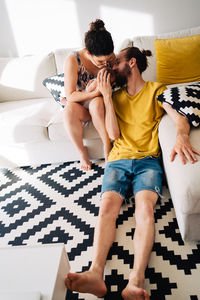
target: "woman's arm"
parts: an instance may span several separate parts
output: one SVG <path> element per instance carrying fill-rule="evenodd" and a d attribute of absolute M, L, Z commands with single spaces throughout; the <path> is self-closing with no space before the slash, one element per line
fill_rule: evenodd
<path fill-rule="evenodd" d="M 168 104 L 163 102 L 163 106 L 165 110 L 173 120 L 175 122 L 177 131 L 176 141 L 175 145 L 172 150 L 170 158 L 171 161 L 174 161 L 174 159 L 177 153 L 179 155 L 182 162 L 184 165 L 186 162 L 186 158 L 190 163 L 194 163 L 198 160 L 197 159 L 195 155 L 196 154 L 200 155 L 200 152 L 191 145 L 189 140 L 190 126 L 188 121 L 186 117 L 180 114 Z"/>
<path fill-rule="evenodd" d="M 98 73 L 97 80 L 97 85 L 103 97 L 105 106 L 105 121 L 106 129 L 111 140 L 115 140 L 120 137 L 120 132 L 118 124 L 116 115 L 114 110 L 112 98 L 112 88 L 110 82 L 110 72 L 108 75 L 108 72 L 104 69 L 103 69 Z"/>
<path fill-rule="evenodd" d="M 65 64 L 64 73 L 64 84 L 66 97 L 68 101 L 73 102 L 79 102 L 91 99 L 95 97 L 100 95 L 100 92 L 95 90 L 90 92 L 84 91 L 76 91 L 77 82 L 78 78 L 78 63 L 76 58 L 74 54 L 72 54 L 67 57 Z"/>

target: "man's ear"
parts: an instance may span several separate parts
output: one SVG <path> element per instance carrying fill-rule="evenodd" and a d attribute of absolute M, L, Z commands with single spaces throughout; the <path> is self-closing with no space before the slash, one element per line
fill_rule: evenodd
<path fill-rule="evenodd" d="M 136 64 L 136 59 L 134 57 L 129 60 L 129 65 L 131 68 L 135 66 Z"/>

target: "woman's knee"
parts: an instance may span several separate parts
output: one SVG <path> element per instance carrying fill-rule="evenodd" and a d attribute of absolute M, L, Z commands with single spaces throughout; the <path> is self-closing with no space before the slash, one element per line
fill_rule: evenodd
<path fill-rule="evenodd" d="M 104 114 L 104 105 L 103 98 L 101 97 L 97 97 L 95 98 L 90 102 L 89 109 L 90 114 L 95 116 L 95 117 L 101 114 L 105 115 Z"/>
<path fill-rule="evenodd" d="M 81 104 L 73 102 L 68 102 L 64 109 L 64 119 L 70 122 L 71 122 L 77 119 L 77 120 L 86 121 L 90 119 L 90 116 L 88 112 Z"/>
<path fill-rule="evenodd" d="M 69 102 L 65 105 L 64 110 L 64 117 L 67 117 L 68 119 L 71 118 L 71 117 L 76 111 L 77 110 L 76 103 L 71 103 Z"/>

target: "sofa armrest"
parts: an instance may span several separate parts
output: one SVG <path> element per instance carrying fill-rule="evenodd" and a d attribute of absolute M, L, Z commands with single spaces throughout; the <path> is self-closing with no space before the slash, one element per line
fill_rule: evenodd
<path fill-rule="evenodd" d="M 28 55 L 23 57 L 7 58 L 0 58 L 0 102 L 22 100 L 41 98 L 48 98 L 49 94 L 48 90 L 43 86 L 42 81 L 46 78 L 56 74 L 55 58 L 53 53 L 48 54 L 36 55 Z"/>
<path fill-rule="evenodd" d="M 200 183 L 199 179 L 200 177 L 200 157 L 197 156 L 198 161 L 193 164 L 188 163 L 184 165 L 181 163 L 180 159 L 177 155 L 174 161 L 170 163 L 170 156 L 172 148 L 175 144 L 176 136 L 176 131 L 175 124 L 168 115 L 164 115 L 160 123 L 159 128 L 159 140 L 162 152 L 163 158 L 163 163 L 166 176 L 176 215 L 182 237 L 185 240 L 200 240 L 200 233 L 199 226 L 197 227 L 193 226 L 193 229 L 190 224 L 182 220 L 187 216 L 198 215 L 200 220 Z M 190 142 L 195 148 L 200 149 L 200 128 L 192 128 L 190 135 Z"/>

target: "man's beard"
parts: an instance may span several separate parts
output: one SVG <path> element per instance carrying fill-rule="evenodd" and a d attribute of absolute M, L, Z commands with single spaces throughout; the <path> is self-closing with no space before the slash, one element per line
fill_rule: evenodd
<path fill-rule="evenodd" d="M 115 78 L 115 85 L 118 87 L 122 87 L 126 85 L 127 83 L 128 78 L 131 73 L 131 70 L 128 64 L 126 62 L 126 65 L 125 65 L 123 70 L 119 72 L 117 70 L 113 70 Z"/>

